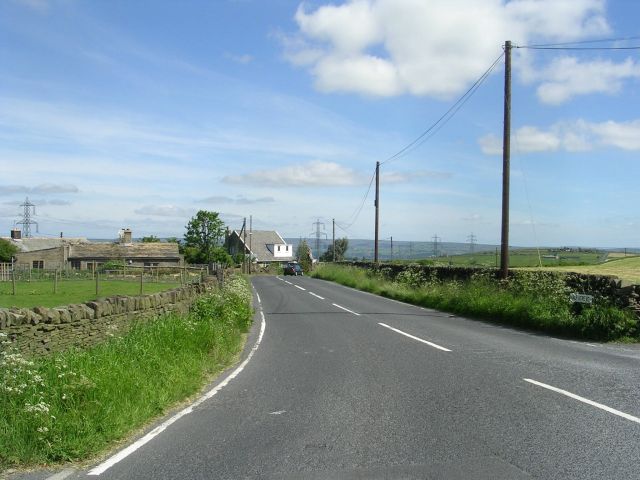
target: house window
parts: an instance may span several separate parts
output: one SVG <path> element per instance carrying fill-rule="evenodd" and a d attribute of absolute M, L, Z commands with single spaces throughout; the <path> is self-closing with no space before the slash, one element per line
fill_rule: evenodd
<path fill-rule="evenodd" d="M 32 268 L 35 269 L 44 269 L 44 261 L 42 260 L 34 260 L 32 263 Z"/>
<path fill-rule="evenodd" d="M 280 251 L 281 249 L 280 245 L 278 245 L 277 250 Z"/>
<path fill-rule="evenodd" d="M 80 270 L 81 268 L 81 261 L 77 260 L 72 260 L 71 263 L 71 268 L 73 269 Z"/>

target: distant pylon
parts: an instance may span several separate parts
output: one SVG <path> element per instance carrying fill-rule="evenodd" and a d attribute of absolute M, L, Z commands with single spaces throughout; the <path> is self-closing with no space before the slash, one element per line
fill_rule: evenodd
<path fill-rule="evenodd" d="M 23 216 L 21 221 L 15 223 L 23 226 L 23 238 L 31 238 L 31 225 L 36 225 L 36 232 L 38 232 L 38 223 L 30 218 L 36 215 L 35 204 L 31 203 L 27 196 L 25 202 L 20 205 L 23 209 Z"/>

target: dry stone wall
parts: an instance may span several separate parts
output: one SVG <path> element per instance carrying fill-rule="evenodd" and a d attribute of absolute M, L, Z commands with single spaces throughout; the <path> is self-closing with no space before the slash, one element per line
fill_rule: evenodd
<path fill-rule="evenodd" d="M 116 335 L 120 335 L 128 331 L 135 322 L 152 320 L 164 314 L 174 312 L 183 314 L 188 312 L 191 305 L 197 297 L 214 287 L 214 283 L 205 282 L 201 284 L 186 286 L 162 292 L 140 296 L 116 296 L 85 303 L 52 308 L 41 307 L 0 309 L 0 331 L 23 353 L 28 354 L 41 355 L 76 347 L 82 348 L 92 346 Z"/>

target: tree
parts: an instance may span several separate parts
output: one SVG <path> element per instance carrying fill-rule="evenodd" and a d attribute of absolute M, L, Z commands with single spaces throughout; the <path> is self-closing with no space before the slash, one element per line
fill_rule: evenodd
<path fill-rule="evenodd" d="M 160 239 L 157 237 L 153 235 L 149 235 L 151 236 L 143 236 L 141 240 L 144 243 L 156 243 L 160 242 Z"/>
<path fill-rule="evenodd" d="M 189 221 L 185 228 L 187 230 L 184 236 L 184 243 L 185 247 L 184 251 L 185 259 L 190 263 L 204 263 L 208 264 L 220 256 L 220 251 L 224 252 L 224 249 L 220 246 L 224 237 L 225 227 L 217 212 L 213 212 L 201 210 Z"/>
<path fill-rule="evenodd" d="M 335 244 L 335 261 L 343 261 L 345 258 L 345 253 L 348 248 L 348 239 L 346 238 L 336 239 Z M 325 262 L 330 262 L 334 260 L 333 255 L 333 245 L 329 245 L 327 250 L 318 260 Z"/>
<path fill-rule="evenodd" d="M 14 257 L 18 251 L 18 247 L 9 241 L 4 239 L 0 239 L 0 262 L 11 262 L 12 257 Z"/>
<path fill-rule="evenodd" d="M 305 239 L 297 246 L 296 257 L 298 262 L 305 273 L 308 273 L 311 269 L 312 265 L 312 261 L 311 250 Z"/>

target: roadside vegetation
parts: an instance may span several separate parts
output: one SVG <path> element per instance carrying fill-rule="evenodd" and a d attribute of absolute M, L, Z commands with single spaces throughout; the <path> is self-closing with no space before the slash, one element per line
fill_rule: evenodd
<path fill-rule="evenodd" d="M 117 295 L 129 295 L 134 296 L 140 294 L 140 282 L 136 280 L 129 281 L 113 280 L 99 280 L 99 294 L 96 296 L 96 285 L 95 280 L 66 280 L 59 282 L 54 288 L 53 281 L 16 282 L 16 292 L 14 296 L 12 282 L 0 282 L 0 307 L 53 307 L 86 302 L 105 297 Z M 156 282 L 145 280 L 143 287 L 143 294 L 149 294 L 179 287 L 180 283 L 175 281 L 167 282 Z"/>
<path fill-rule="evenodd" d="M 409 269 L 403 272 L 393 281 L 387 276 L 359 268 L 325 264 L 316 269 L 311 276 L 331 281 L 379 295 L 413 304 L 509 325 L 577 338 L 605 341 L 634 341 L 638 339 L 638 322 L 633 313 L 619 309 L 602 301 L 584 308 L 569 301 L 569 293 L 563 281 L 552 276 L 528 275 L 524 272 L 515 279 L 505 282 L 497 282 L 485 274 L 479 273 L 467 282 L 452 281 L 442 282 L 426 277 L 421 271 Z"/>
<path fill-rule="evenodd" d="M 243 344 L 243 334 L 247 332 L 252 318 L 250 286 L 242 276 L 229 277 L 222 288 L 198 299 L 188 316 L 169 315 L 152 322 L 135 324 L 129 333 L 88 350 L 73 350 L 43 358 L 26 358 L 14 350 L 5 337 L 0 347 L 0 470 L 10 467 L 79 460 L 94 455 L 166 411 L 178 402 L 198 392 L 206 381 L 234 361 Z"/>

